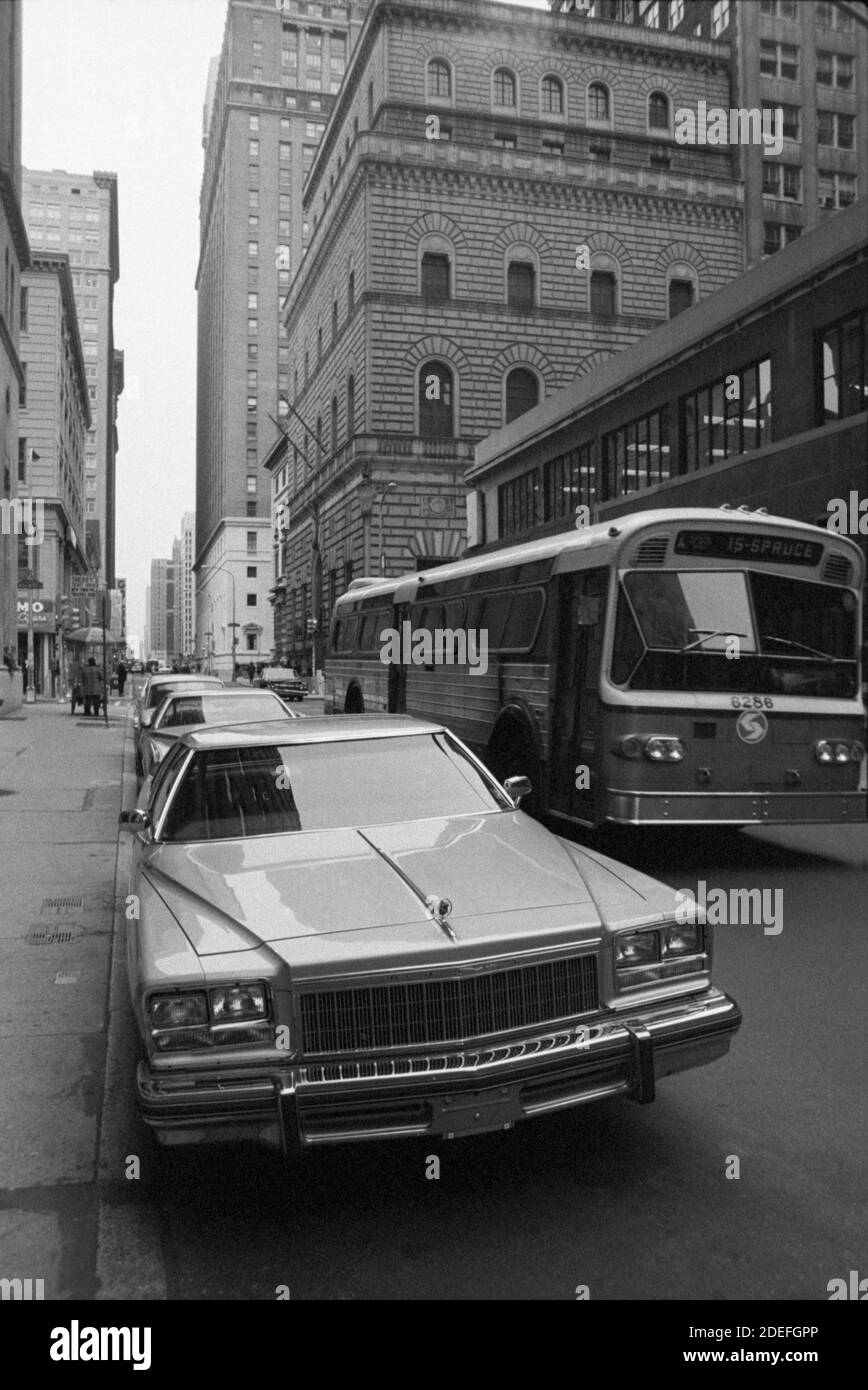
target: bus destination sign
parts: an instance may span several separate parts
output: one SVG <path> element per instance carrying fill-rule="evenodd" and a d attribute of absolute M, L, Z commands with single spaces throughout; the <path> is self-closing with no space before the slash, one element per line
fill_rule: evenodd
<path fill-rule="evenodd" d="M 823 553 L 823 543 L 768 534 L 727 531 L 680 531 L 676 538 L 675 551 L 679 554 L 703 557 L 768 561 L 773 563 L 813 566 L 819 563 Z"/>

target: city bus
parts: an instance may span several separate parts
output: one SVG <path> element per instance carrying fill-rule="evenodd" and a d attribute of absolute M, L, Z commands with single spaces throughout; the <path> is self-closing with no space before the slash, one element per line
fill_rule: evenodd
<path fill-rule="evenodd" d="M 582 826 L 866 821 L 865 707 L 860 674 L 864 557 L 857 543 L 825 529 L 742 507 L 644 511 L 395 578 L 356 580 L 334 605 L 325 668 L 326 712 L 398 711 L 443 722 L 500 778 L 527 775 L 533 788 L 522 809 Z"/>

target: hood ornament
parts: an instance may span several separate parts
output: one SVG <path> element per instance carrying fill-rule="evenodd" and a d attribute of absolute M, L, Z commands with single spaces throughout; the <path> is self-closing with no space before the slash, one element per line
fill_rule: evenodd
<path fill-rule="evenodd" d="M 426 897 L 425 902 L 431 917 L 443 931 L 451 941 L 457 942 L 457 937 L 453 929 L 447 920 L 453 909 L 453 904 L 449 899 L 438 897 L 435 893 Z"/>

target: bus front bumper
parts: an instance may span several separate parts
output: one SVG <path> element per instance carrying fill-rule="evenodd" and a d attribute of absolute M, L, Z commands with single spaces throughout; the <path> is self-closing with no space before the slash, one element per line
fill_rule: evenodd
<path fill-rule="evenodd" d="M 695 792 L 663 793 L 611 790 L 606 793 L 605 820 L 611 823 L 634 825 L 689 824 L 707 823 L 739 825 L 752 824 L 823 823 L 865 823 L 868 818 L 868 800 L 864 791 L 838 792 L 812 792 L 796 789 L 792 791 L 732 792 Z"/>

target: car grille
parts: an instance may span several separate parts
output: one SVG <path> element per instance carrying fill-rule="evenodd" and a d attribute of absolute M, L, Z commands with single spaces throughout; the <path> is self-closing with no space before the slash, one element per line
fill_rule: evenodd
<path fill-rule="evenodd" d="M 459 1042 L 540 1025 L 548 1025 L 598 1009 L 596 956 L 586 955 L 452 979 L 387 984 L 304 993 L 300 999 L 304 1055 L 316 1056 Z"/>

